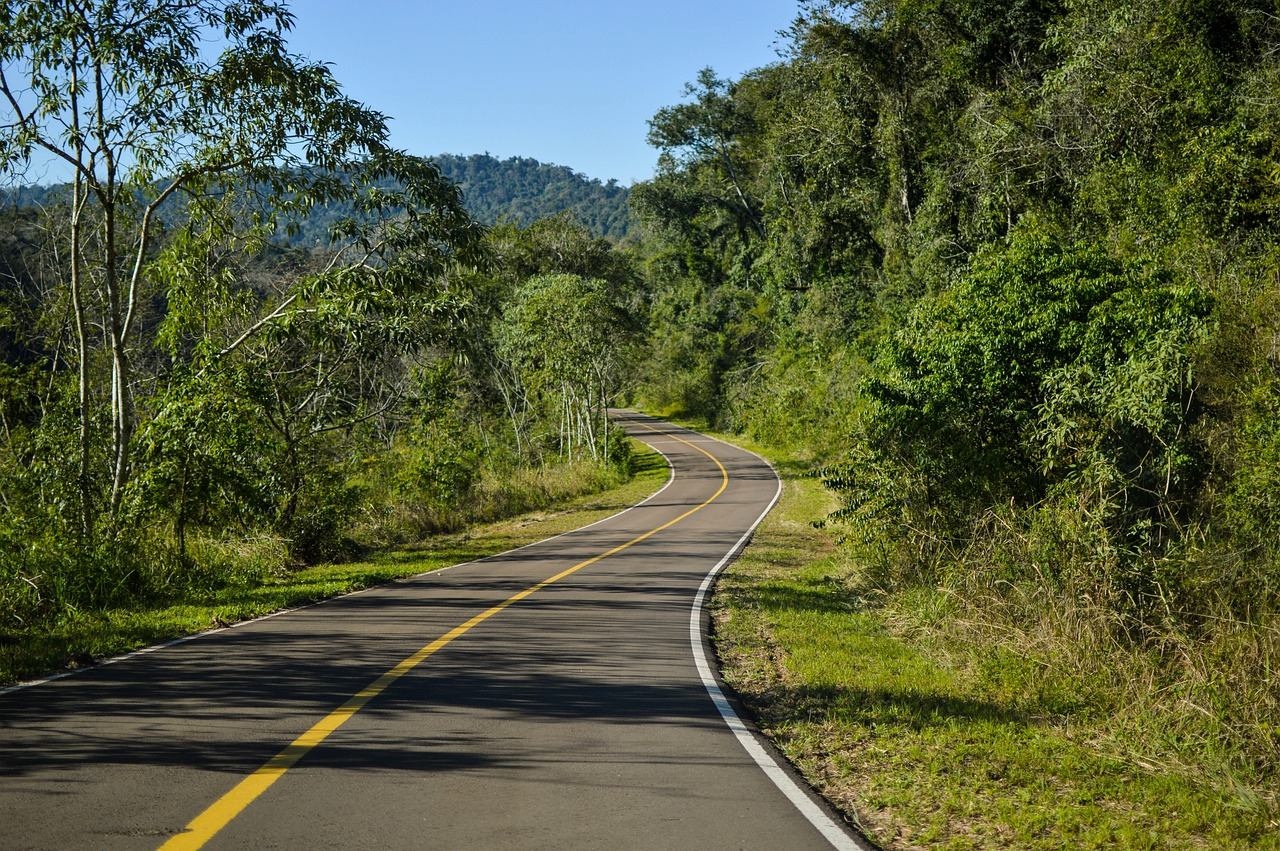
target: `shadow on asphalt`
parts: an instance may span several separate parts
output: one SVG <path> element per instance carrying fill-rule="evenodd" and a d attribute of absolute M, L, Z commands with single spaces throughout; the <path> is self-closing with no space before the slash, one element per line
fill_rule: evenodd
<path fill-rule="evenodd" d="M 229 772 L 251 771 L 288 744 L 270 724 L 291 716 L 298 734 L 397 663 L 482 608 L 467 591 L 481 585 L 499 599 L 529 588 L 528 580 L 496 582 L 480 573 L 455 587 L 431 589 L 431 594 L 394 594 L 385 589 L 336 600 L 295 617 L 286 634 L 243 627 L 212 635 L 125 664 L 107 665 L 47 687 L 24 690 L 0 697 L 0 777 L 11 779 L 91 763 L 192 767 Z M 659 627 L 636 627 L 630 616 L 639 610 L 664 610 L 667 616 L 647 619 L 670 625 L 672 611 L 688 612 L 690 574 L 672 573 L 640 586 L 620 571 L 615 580 L 597 575 L 587 588 L 568 578 L 504 610 L 502 631 L 478 627 L 410 673 L 359 714 L 370 723 L 389 713 L 482 714 L 552 723 L 582 719 L 618 725 L 720 726 L 698 681 L 664 683 L 634 659 L 666 662 L 674 655 L 687 655 L 687 633 Z M 328 743 L 306 758 L 310 762 L 371 770 L 461 770 L 517 766 L 497 747 L 478 755 L 453 738 L 394 743 L 373 741 L 350 747 Z M 245 728 L 245 719 L 261 719 L 260 738 L 229 738 Z M 584 631 L 611 637 L 596 643 L 565 640 Z M 678 557 L 672 553 L 646 553 L 646 559 Z M 360 633 L 343 630 L 359 622 Z"/>

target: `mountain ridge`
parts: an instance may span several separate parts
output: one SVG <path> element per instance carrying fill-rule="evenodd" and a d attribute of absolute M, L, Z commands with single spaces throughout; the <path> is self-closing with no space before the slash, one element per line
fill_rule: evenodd
<path fill-rule="evenodd" d="M 490 225 L 512 220 L 526 226 L 540 219 L 569 212 L 595 235 L 617 241 L 628 237 L 631 226 L 628 205 L 630 189 L 611 179 L 606 182 L 591 178 L 566 166 L 544 163 L 532 158 L 514 156 L 501 160 L 487 153 L 465 156 L 442 153 L 431 158 L 444 175 L 462 189 L 464 207 L 481 223 Z"/>
<path fill-rule="evenodd" d="M 614 180 L 605 182 L 589 177 L 566 166 L 544 163 L 532 158 L 514 156 L 502 160 L 486 153 L 469 155 L 441 154 L 429 158 L 445 177 L 457 184 L 463 196 L 463 205 L 471 216 L 484 225 L 514 222 L 525 227 L 538 220 L 569 213 L 595 236 L 617 242 L 627 238 L 632 231 L 628 204 L 630 189 Z M 296 233 L 281 240 L 295 246 L 326 244 L 329 225 L 348 212 L 342 205 L 316 207 L 300 224 Z M 0 189 L 0 205 L 20 207 L 45 206 L 56 202 L 67 184 L 36 185 Z"/>

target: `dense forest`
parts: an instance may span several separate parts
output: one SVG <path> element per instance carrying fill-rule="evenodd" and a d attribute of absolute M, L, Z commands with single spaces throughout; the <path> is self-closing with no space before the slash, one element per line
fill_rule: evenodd
<path fill-rule="evenodd" d="M 567 214 L 594 236 L 620 243 L 631 233 L 627 187 L 588 178 L 568 168 L 517 157 L 500 160 L 488 155 L 459 156 L 443 154 L 430 158 L 435 167 L 461 190 L 463 209 L 479 223 L 489 226 L 506 223 L 522 223 L 526 226 L 543 219 Z M 328 246 L 332 228 L 353 215 L 356 208 L 346 199 L 335 199 L 313 208 L 273 236 L 273 242 L 290 247 Z M 65 184 L 18 184 L 0 191 L 0 206 L 20 208 L 50 206 L 65 200 L 72 188 Z M 186 215 L 182 197 L 173 198 L 159 210 L 162 221 L 180 223 Z"/>
<path fill-rule="evenodd" d="M 248 0 L 202 0 L 176 6 L 23 3 L 0 5 L 0 99 L 9 109 L 0 128 L 0 164 L 19 173 L 37 151 L 70 165 L 74 179 L 43 206 L 10 206 L 0 214 L 0 620 L 5 646 L 89 613 L 165 600 L 199 589 L 258 582 L 277 572 L 541 504 L 549 495 L 532 471 L 555 469 L 589 489 L 627 468 L 628 448 L 603 415 L 628 379 L 624 368 L 640 329 L 632 315 L 638 276 L 609 243 L 566 215 L 485 229 L 467 212 L 461 191 L 431 162 L 387 147 L 385 118 L 343 95 L 327 66 L 291 55 L 284 38 L 293 18 L 280 6 Z M 326 221 L 324 243 L 303 248 L 282 239 L 315 224 Z M 206 56 L 203 39 L 225 40 L 222 54 Z"/>
<path fill-rule="evenodd" d="M 1280 764 L 1280 568 L 1280 331 L 1280 6 L 1263 0 L 1132 3 L 1107 0 L 866 0 L 804 3 L 782 61 L 729 80 L 704 70 L 681 103 L 662 110 L 650 122 L 650 141 L 662 152 L 658 175 L 631 192 L 643 228 L 651 346 L 643 397 L 655 408 L 686 411 L 769 444 L 802 447 L 826 463 L 825 479 L 842 501 L 831 522 L 862 569 L 865 589 L 903 600 L 919 589 L 942 589 L 955 626 L 946 639 L 1004 644 L 1009 657 L 1030 659 L 1041 686 L 1118 720 L 1138 701 L 1162 700 L 1165 753 L 1194 753 L 1194 765 L 1232 765 L 1266 789 Z"/>
<path fill-rule="evenodd" d="M 811 459 L 840 502 L 826 523 L 862 574 L 858 592 L 888 602 L 942 589 L 954 624 L 945 641 L 994 643 L 1031 662 L 1030 689 L 1060 696 L 1050 712 L 1124 715 L 1140 680 L 1186 762 L 1272 789 L 1280 759 L 1280 193 L 1280 4 L 1266 0 L 831 0 L 803 3 L 778 62 L 728 80 L 707 69 L 648 125 L 660 161 L 654 178 L 628 190 L 524 159 L 416 158 L 388 148 L 382 117 L 343 96 L 328 69 L 287 53 L 288 13 L 254 0 L 202 0 L 158 12 L 142 36 L 125 8 L 103 7 L 89 25 L 45 3 L 0 6 L 0 97 L 19 79 L 43 100 L 36 110 L 11 95 L 0 132 L 0 167 L 17 170 L 34 149 L 55 150 L 77 170 L 60 203 L 4 210 L 0 235 L 0 632 L 45 629 L 74 613 L 170 595 L 176 587 L 235 582 L 466 523 L 504 479 L 549 466 L 626 470 L 627 446 L 609 429 L 604 408 L 620 400 L 742 434 Z M 83 100 L 71 94 L 91 79 L 112 79 L 111 97 Z M 212 59 L 198 45 L 212 28 L 229 46 Z M 161 222 L 157 209 L 180 197 L 182 214 Z M 321 217 L 325 234 L 287 242 Z"/>
<path fill-rule="evenodd" d="M 481 225 L 517 224 L 525 227 L 544 219 L 563 216 L 585 228 L 591 235 L 617 243 L 626 239 L 631 232 L 629 209 L 629 189 L 611 181 L 607 183 L 591 179 L 566 167 L 541 163 L 533 159 L 513 157 L 503 160 L 485 154 L 465 156 L 442 154 L 429 158 L 432 165 L 459 190 L 463 209 Z M 273 236 L 273 241 L 286 246 L 312 248 L 329 246 L 335 226 L 357 213 L 350 200 L 335 199 L 312 208 Z M 16 199 L 41 189 L 22 188 L 15 193 Z"/>
<path fill-rule="evenodd" d="M 568 213 L 594 236 L 622 242 L 630 233 L 629 190 L 612 179 L 606 183 L 588 178 L 567 167 L 541 163 L 534 159 L 519 157 L 500 159 L 487 155 L 462 156 L 442 154 L 431 159 L 445 177 L 458 185 L 467 211 L 481 224 L 492 225 L 507 222 L 519 222 L 527 225 L 540 220 Z"/>

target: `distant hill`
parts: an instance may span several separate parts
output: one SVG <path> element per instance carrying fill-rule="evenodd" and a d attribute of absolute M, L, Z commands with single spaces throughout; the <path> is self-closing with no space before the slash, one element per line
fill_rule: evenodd
<path fill-rule="evenodd" d="M 464 157 L 445 154 L 432 158 L 443 174 L 459 185 L 463 192 L 465 206 L 472 216 L 486 225 L 513 220 L 527 226 L 537 220 L 569 211 L 596 236 L 620 240 L 629 234 L 628 203 L 629 189 L 612 180 L 606 183 L 585 176 L 567 167 L 541 163 L 535 159 L 516 157 L 500 160 L 487 154 Z"/>
<path fill-rule="evenodd" d="M 478 221 L 486 225 L 514 221 L 526 226 L 538 220 L 568 211 L 596 236 L 616 240 L 624 239 L 630 231 L 628 208 L 629 189 L 612 180 L 606 183 L 592 179 L 563 166 L 544 164 L 533 159 L 514 157 L 501 160 L 486 154 L 465 157 L 446 154 L 432 158 L 443 174 L 460 186 L 466 209 Z M 283 241 L 296 245 L 319 245 L 327 242 L 327 228 L 349 212 L 345 205 L 334 204 L 316 208 L 306 220 L 299 223 L 298 233 Z M 22 207 L 46 205 L 66 196 L 67 187 L 55 185 L 0 189 L 0 205 Z"/>
<path fill-rule="evenodd" d="M 64 199 L 69 199 L 69 184 L 54 184 L 52 185 L 32 185 L 0 188 L 0 205 L 17 209 L 48 206 Z"/>

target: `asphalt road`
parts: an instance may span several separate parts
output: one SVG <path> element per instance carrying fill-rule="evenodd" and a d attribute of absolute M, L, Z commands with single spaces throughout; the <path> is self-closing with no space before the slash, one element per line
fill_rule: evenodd
<path fill-rule="evenodd" d="M 0 848 L 171 848 L 608 848 L 789 849 L 857 847 L 859 842 L 791 781 L 740 722 L 699 659 L 706 651 L 697 599 L 707 577 L 751 529 L 776 496 L 778 484 L 771 468 L 749 453 L 639 415 L 622 415 L 628 430 L 666 455 L 676 472 L 666 489 L 633 510 L 541 544 L 200 637 L 0 696 Z"/>

